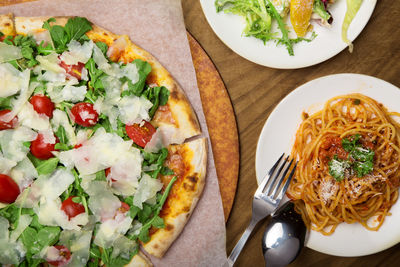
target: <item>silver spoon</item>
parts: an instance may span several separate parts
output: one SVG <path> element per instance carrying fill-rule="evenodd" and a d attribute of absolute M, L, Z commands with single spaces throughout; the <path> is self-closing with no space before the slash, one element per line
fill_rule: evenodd
<path fill-rule="evenodd" d="M 304 245 L 307 229 L 300 215 L 294 211 L 294 205 L 292 202 L 288 201 L 274 213 L 263 235 L 262 246 L 264 256 L 267 267 L 279 267 L 287 265 L 296 259 Z"/>

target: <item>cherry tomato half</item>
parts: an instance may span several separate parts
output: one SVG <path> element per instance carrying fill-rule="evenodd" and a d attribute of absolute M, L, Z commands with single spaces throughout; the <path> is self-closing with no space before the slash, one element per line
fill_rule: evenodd
<path fill-rule="evenodd" d="M 31 142 L 30 150 L 33 155 L 37 158 L 44 160 L 54 157 L 54 156 L 51 151 L 55 151 L 55 143 L 53 144 L 45 143 L 43 134 L 39 133 L 37 137 L 34 141 Z M 56 139 L 56 143 L 59 142 L 57 138 Z"/>
<path fill-rule="evenodd" d="M 0 130 L 3 130 L 15 128 L 18 122 L 18 118 L 16 115 L 12 120 L 8 122 L 3 122 L 5 121 L 0 120 Z M 7 114 L 8 113 L 12 111 L 8 109 L 3 109 L 5 110 L 0 110 L 0 117 Z"/>
<path fill-rule="evenodd" d="M 65 69 L 66 73 L 80 80 L 82 79 L 82 71 L 85 65 L 84 63 L 78 62 L 78 64 L 74 65 L 69 65 L 67 64 L 63 61 L 61 61 L 60 66 Z"/>
<path fill-rule="evenodd" d="M 50 98 L 44 95 L 34 95 L 30 100 L 30 102 L 32 105 L 35 111 L 40 114 L 44 114 L 48 116 L 50 118 L 52 118 L 55 107 L 54 103 L 50 100 Z"/>
<path fill-rule="evenodd" d="M 121 206 L 118 210 L 117 212 L 124 213 L 129 211 L 130 210 L 130 206 L 126 203 L 125 202 L 121 202 Z"/>
<path fill-rule="evenodd" d="M 76 196 L 70 196 L 70 197 L 63 201 L 61 206 L 61 210 L 62 210 L 65 212 L 69 219 L 70 219 L 80 214 L 85 212 L 85 209 L 83 205 L 82 204 L 73 202 L 73 200 L 72 199 Z"/>
<path fill-rule="evenodd" d="M 138 145 L 142 147 L 145 147 L 146 145 L 151 139 L 156 130 L 149 122 L 145 121 L 144 122 L 143 126 L 140 126 L 140 124 L 126 125 L 125 128 L 128 136 Z"/>
<path fill-rule="evenodd" d="M 99 116 L 95 109 L 93 104 L 84 102 L 83 102 L 75 104 L 72 108 L 71 112 L 74 117 L 75 122 L 80 125 L 86 127 L 90 127 L 96 125 Z"/>
<path fill-rule="evenodd" d="M 10 204 L 14 202 L 20 193 L 20 190 L 18 186 L 14 180 L 10 177 L 9 176 L 4 174 L 0 174 L 0 202 Z"/>
<path fill-rule="evenodd" d="M 58 245 L 54 246 L 58 251 L 59 255 L 57 259 L 58 260 L 47 260 L 47 261 L 50 265 L 57 266 L 62 266 L 66 265 L 69 261 L 71 257 L 71 253 L 70 250 L 66 247 L 62 245 Z"/>

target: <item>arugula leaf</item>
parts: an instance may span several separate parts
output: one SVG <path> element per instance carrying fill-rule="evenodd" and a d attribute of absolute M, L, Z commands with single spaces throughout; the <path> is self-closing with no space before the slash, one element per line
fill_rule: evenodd
<path fill-rule="evenodd" d="M 31 154 L 29 152 L 28 157 L 32 163 L 35 167 L 39 175 L 44 175 L 51 174 L 57 167 L 59 160 L 58 158 L 54 157 L 47 160 L 41 160 L 35 157 Z"/>
<path fill-rule="evenodd" d="M 124 80 L 128 82 L 128 90 L 122 92 L 121 96 L 133 95 L 140 96 L 144 90 L 146 79 L 148 75 L 151 71 L 152 70 L 151 65 L 147 62 L 140 59 L 136 59 L 130 64 L 135 64 L 137 68 L 139 76 L 139 77 L 138 81 L 134 84 L 129 80 L 127 78 Z"/>
<path fill-rule="evenodd" d="M 61 231 L 59 227 L 53 227 L 47 226 L 43 228 L 37 233 L 37 240 L 42 246 L 43 247 L 47 246 L 51 246 L 55 244 L 59 239 L 59 235 Z"/>
<path fill-rule="evenodd" d="M 96 176 L 95 180 L 98 181 L 106 181 L 106 179 L 105 170 L 101 170 L 97 172 L 96 172 L 95 176 Z"/>
<path fill-rule="evenodd" d="M 55 134 L 58 138 L 61 144 L 62 143 L 67 144 L 68 142 L 67 134 L 66 133 L 65 128 L 61 125 L 60 125 L 55 133 Z"/>
<path fill-rule="evenodd" d="M 147 87 L 147 89 L 143 92 L 143 96 L 145 96 L 149 101 L 153 103 L 153 107 L 149 110 L 149 114 L 150 118 L 152 118 L 160 105 L 165 105 L 167 102 L 170 94 L 169 90 L 166 87 L 163 86 L 159 87 Z"/>
<path fill-rule="evenodd" d="M 61 53 L 67 49 L 67 44 L 72 40 L 77 40 L 84 39 L 84 34 L 88 31 L 92 29 L 90 22 L 85 18 L 79 17 L 75 17 L 69 19 L 64 27 L 59 25 L 55 25 L 51 26 L 49 22 L 55 22 L 56 20 L 52 17 L 43 24 L 42 28 L 49 30 L 50 35 L 51 37 L 57 53 Z"/>
<path fill-rule="evenodd" d="M 10 97 L 0 97 L 0 110 L 6 109 L 10 109 L 12 108 L 11 103 L 12 98 L 13 100 L 13 96 L 8 96 Z"/>
<path fill-rule="evenodd" d="M 91 23 L 85 18 L 81 17 L 75 17 L 68 19 L 68 20 L 65 26 L 65 30 L 67 34 L 69 39 L 68 42 L 72 40 L 79 40 L 84 34 L 92 29 Z"/>
<path fill-rule="evenodd" d="M 106 54 L 108 50 L 108 45 L 106 43 L 102 42 L 96 42 L 95 45 L 96 43 L 97 47 L 99 47 L 102 52 L 105 56 L 107 56 Z"/>

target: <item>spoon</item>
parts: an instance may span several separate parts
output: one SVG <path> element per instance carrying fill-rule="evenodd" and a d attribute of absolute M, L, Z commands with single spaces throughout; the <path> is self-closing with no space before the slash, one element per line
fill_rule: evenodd
<path fill-rule="evenodd" d="M 300 215 L 294 211 L 294 204 L 290 201 L 288 201 L 275 212 L 263 235 L 262 244 L 262 248 L 266 264 L 269 267 L 279 267 L 287 265 L 296 259 L 304 245 L 307 229 Z"/>

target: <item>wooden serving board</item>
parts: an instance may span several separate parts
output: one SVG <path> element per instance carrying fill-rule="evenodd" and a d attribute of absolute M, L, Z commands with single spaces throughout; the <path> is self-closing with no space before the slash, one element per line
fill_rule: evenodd
<path fill-rule="evenodd" d="M 227 221 L 232 207 L 236 191 L 239 168 L 239 146 L 237 126 L 233 108 L 228 94 L 224 84 L 219 74 L 211 60 L 198 42 L 194 38 L 188 31 L 188 38 L 200 93 L 203 109 L 205 115 L 212 146 L 214 158 L 219 184 L 224 211 L 225 221 Z"/>

